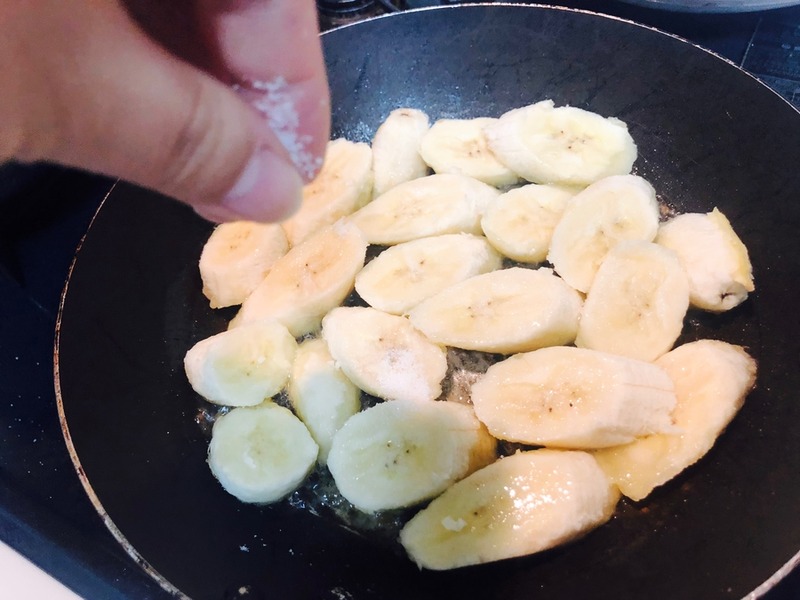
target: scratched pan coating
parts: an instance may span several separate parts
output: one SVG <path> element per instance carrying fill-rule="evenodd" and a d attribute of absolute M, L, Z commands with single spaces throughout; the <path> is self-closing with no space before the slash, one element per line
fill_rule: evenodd
<path fill-rule="evenodd" d="M 205 464 L 208 433 L 201 408 L 183 375 L 182 355 L 194 342 L 223 328 L 230 312 L 210 310 L 201 294 L 196 263 L 211 227 L 183 206 L 126 184 L 116 186 L 99 210 L 76 257 L 60 313 L 56 381 L 65 434 L 83 483 L 103 518 L 131 555 L 171 592 L 197 599 L 246 598 L 434 599 L 445 596 L 483 599 L 582 598 L 739 598 L 777 578 L 800 549 L 800 413 L 798 409 L 800 322 L 795 313 L 800 275 L 800 114 L 776 95 L 732 65 L 681 40 L 627 22 L 586 13 L 544 7 L 492 5 L 436 9 L 392 15 L 329 32 L 323 38 L 332 94 L 334 135 L 367 141 L 390 110 L 404 105 L 425 109 L 432 118 L 490 116 L 545 98 L 626 120 L 641 152 L 635 171 L 652 182 L 663 200 L 682 211 L 724 210 L 750 250 L 758 289 L 742 307 L 722 316 L 690 315 L 683 340 L 710 336 L 747 346 L 760 363 L 759 383 L 739 415 L 705 459 L 640 503 L 622 501 L 613 520 L 579 541 L 543 554 L 449 572 L 421 572 L 390 545 L 348 531 L 331 520 L 282 504 L 264 508 L 242 504 L 220 489 Z"/>

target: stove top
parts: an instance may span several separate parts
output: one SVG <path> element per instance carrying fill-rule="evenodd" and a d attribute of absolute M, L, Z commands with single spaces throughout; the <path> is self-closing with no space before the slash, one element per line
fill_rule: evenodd
<path fill-rule="evenodd" d="M 52 374 L 53 338 L 59 299 L 74 252 L 94 212 L 113 182 L 106 178 L 46 165 L 22 166 L 13 164 L 0 167 L 0 291 L 0 440 L 0 538 L 85 598 L 158 600 L 169 596 L 127 555 L 108 532 L 83 491 L 66 450 L 58 421 Z M 606 13 L 640 22 L 678 35 L 707 48 L 743 67 L 800 108 L 800 7 L 768 11 L 722 15 L 670 13 L 609 0 L 578 0 L 550 3 Z M 393 11 L 459 2 L 441 0 L 317 0 L 321 30 Z M 767 600 L 787 600 L 800 597 L 800 571 L 793 573 L 766 596 Z"/>

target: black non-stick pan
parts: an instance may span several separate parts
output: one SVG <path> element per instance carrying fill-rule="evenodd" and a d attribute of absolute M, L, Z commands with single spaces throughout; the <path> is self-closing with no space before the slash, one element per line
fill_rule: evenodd
<path fill-rule="evenodd" d="M 361 23 L 323 35 L 332 93 L 334 135 L 367 141 L 391 109 L 408 105 L 426 110 L 432 118 L 496 116 L 511 108 L 548 98 L 625 120 L 640 149 L 635 171 L 652 182 L 662 200 L 680 211 L 708 211 L 719 206 L 748 246 L 755 271 L 756 291 L 741 307 L 720 316 L 689 314 L 683 340 L 710 337 L 745 345 L 760 363 L 759 382 L 740 413 L 705 459 L 640 503 L 622 501 L 613 519 L 581 540 L 543 554 L 448 572 L 423 572 L 406 559 L 391 538 L 349 530 L 328 514 L 313 514 L 298 500 L 265 507 L 245 505 L 223 491 L 205 464 L 210 408 L 192 392 L 183 374 L 182 356 L 194 342 L 224 328 L 232 312 L 211 310 L 202 295 L 196 261 L 212 227 L 181 205 L 129 185 L 118 184 L 99 210 L 76 257 L 64 298 L 59 324 L 56 379 L 65 434 L 83 482 L 104 519 L 130 553 L 168 589 L 195 599 L 249 598 L 304 599 L 396 599 L 471 598 L 509 600 L 534 598 L 583 599 L 735 599 L 769 586 L 797 560 L 800 549 L 800 325 L 798 302 L 800 271 L 800 114 L 775 94 L 728 62 L 678 39 L 627 22 L 586 13 L 545 7 L 488 5 L 409 12 Z"/>

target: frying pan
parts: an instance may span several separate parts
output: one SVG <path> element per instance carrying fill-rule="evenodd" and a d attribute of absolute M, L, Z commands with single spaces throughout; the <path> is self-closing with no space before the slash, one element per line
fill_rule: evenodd
<path fill-rule="evenodd" d="M 800 274 L 800 113 L 732 64 L 680 40 L 624 21 L 571 10 L 515 5 L 473 5 L 408 12 L 337 29 L 323 36 L 332 95 L 334 135 L 367 141 L 392 108 L 403 106 L 423 107 L 433 118 L 489 116 L 544 98 L 625 119 L 641 153 L 634 170 L 653 183 L 661 199 L 681 211 L 709 211 L 718 205 L 750 249 L 758 289 L 742 306 L 724 315 L 689 314 L 682 342 L 707 336 L 747 346 L 760 364 L 758 384 L 738 416 L 702 461 L 640 503 L 622 501 L 613 520 L 578 541 L 542 554 L 448 572 L 421 571 L 402 555 L 392 537 L 349 530 L 329 514 L 304 508 L 302 497 L 265 508 L 240 503 L 221 489 L 205 464 L 210 408 L 189 388 L 182 370 L 182 355 L 196 341 L 223 329 L 232 312 L 211 310 L 201 294 L 196 262 L 211 227 L 183 206 L 127 184 L 118 184 L 98 211 L 76 257 L 62 302 L 56 350 L 56 382 L 65 436 L 82 481 L 105 521 L 131 555 L 168 590 L 194 598 L 381 599 L 457 597 L 510 600 L 522 598 L 737 598 L 769 587 L 797 562 L 800 548 L 800 411 L 798 407 L 800 322 L 795 312 Z"/>

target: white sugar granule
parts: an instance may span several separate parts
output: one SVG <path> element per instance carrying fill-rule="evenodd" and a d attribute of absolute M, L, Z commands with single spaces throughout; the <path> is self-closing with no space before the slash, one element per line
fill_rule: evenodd
<path fill-rule="evenodd" d="M 423 368 L 412 351 L 405 348 L 392 348 L 384 354 L 378 366 L 377 373 L 377 384 L 384 397 L 394 399 L 427 400 L 431 391 L 422 372 Z"/>
<path fill-rule="evenodd" d="M 233 86 L 237 92 L 245 92 L 249 98 L 255 91 L 255 97 L 250 102 L 253 107 L 264 116 L 269 126 L 287 151 L 293 163 L 305 178 L 311 178 L 322 164 L 322 157 L 315 157 L 307 150 L 312 138 L 308 135 L 299 135 L 299 115 L 294 100 L 291 95 L 286 80 L 282 77 L 278 77 L 271 81 L 248 80 L 245 84 Z"/>

